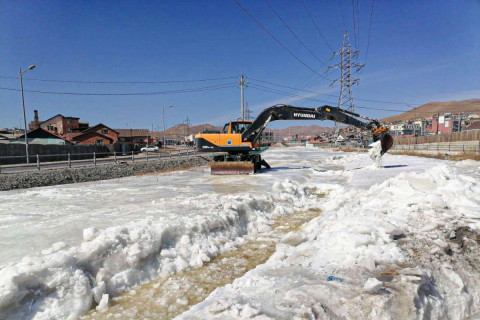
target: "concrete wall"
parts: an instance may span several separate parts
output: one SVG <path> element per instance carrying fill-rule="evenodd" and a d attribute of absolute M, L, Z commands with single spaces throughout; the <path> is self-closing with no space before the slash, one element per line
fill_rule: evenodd
<path fill-rule="evenodd" d="M 75 168 L 70 169 L 66 168 L 51 170 L 22 172 L 9 174 L 0 174 L 0 191 L 64 184 L 103 180 L 131 176 L 142 173 L 156 172 L 163 170 L 171 170 L 205 165 L 211 160 L 211 156 L 202 157 L 198 156 L 191 156 L 191 157 L 161 160 L 156 160 L 145 162 L 109 164 L 98 166 Z"/>

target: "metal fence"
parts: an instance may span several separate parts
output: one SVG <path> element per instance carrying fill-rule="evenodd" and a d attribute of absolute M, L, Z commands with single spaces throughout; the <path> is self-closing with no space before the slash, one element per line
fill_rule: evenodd
<path fill-rule="evenodd" d="M 428 152 L 449 153 L 447 152 L 456 153 L 480 153 L 480 144 L 473 141 L 473 143 L 447 143 L 417 144 L 399 144 L 395 143 L 393 147 L 389 151 L 403 151 Z M 332 143 L 323 144 L 318 147 L 323 148 L 362 148 L 357 145 L 353 145 L 343 144 L 343 145 Z"/>
<path fill-rule="evenodd" d="M 480 145 L 470 144 L 395 144 L 391 150 L 396 151 L 422 151 L 445 152 L 466 153 L 480 153 Z"/>
<path fill-rule="evenodd" d="M 23 171 L 47 169 L 80 167 L 85 166 L 96 166 L 102 164 L 122 163 L 140 161 L 147 161 L 177 158 L 187 156 L 197 156 L 195 149 L 180 150 L 155 152 L 143 152 L 133 151 L 129 153 L 109 152 L 78 153 L 72 154 L 68 153 L 64 154 L 52 154 L 44 155 L 38 154 L 29 156 L 28 164 L 25 156 L 6 156 L 0 157 L 0 173 L 16 172 Z M 18 163 L 21 159 L 23 159 L 23 163 Z M 12 162 L 17 164 L 7 164 Z"/>

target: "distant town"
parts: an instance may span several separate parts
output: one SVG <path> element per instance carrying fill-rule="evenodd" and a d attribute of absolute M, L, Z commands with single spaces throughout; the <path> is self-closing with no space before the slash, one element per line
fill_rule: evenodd
<path fill-rule="evenodd" d="M 93 125 L 74 116 L 66 116 L 61 114 L 51 115 L 46 120 L 42 120 L 38 110 L 34 110 L 33 121 L 29 121 L 27 136 L 28 144 L 81 145 L 109 145 L 117 143 L 124 143 L 142 146 L 147 145 L 193 145 L 194 135 L 205 130 L 221 130 L 210 125 L 189 126 L 188 122 L 169 128 L 165 131 L 155 131 L 144 128 L 113 128 L 106 123 L 98 123 Z M 389 128 L 390 134 L 396 138 L 408 138 L 435 135 L 446 135 L 458 132 L 480 131 L 480 112 L 430 112 L 424 116 L 415 112 L 410 112 L 411 118 L 384 122 Z M 342 127 L 336 128 L 313 125 L 304 127 L 292 127 L 284 129 L 266 129 L 263 134 L 263 141 L 268 143 L 281 142 L 299 142 L 314 145 L 329 143 L 357 145 L 366 140 L 366 133 L 355 127 Z M 0 130 L 0 143 L 25 143 L 25 130 L 21 128 L 5 128 Z"/>

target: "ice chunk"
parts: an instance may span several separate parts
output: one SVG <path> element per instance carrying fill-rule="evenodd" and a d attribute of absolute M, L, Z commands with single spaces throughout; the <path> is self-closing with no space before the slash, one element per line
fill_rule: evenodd
<path fill-rule="evenodd" d="M 104 281 L 102 281 L 98 283 L 96 287 L 92 289 L 93 293 L 94 299 L 97 303 L 100 303 L 103 296 L 106 292 L 106 286 Z"/>
<path fill-rule="evenodd" d="M 182 298 L 180 298 L 176 300 L 176 303 L 182 305 L 186 305 L 184 306 L 188 305 L 189 301 L 188 298 L 184 297 Z"/>
<path fill-rule="evenodd" d="M 369 278 L 365 283 L 363 287 L 363 289 L 367 291 L 368 292 L 374 293 L 378 293 L 382 286 L 382 282 L 375 278 Z"/>
<path fill-rule="evenodd" d="M 84 241 L 90 241 L 94 240 L 97 236 L 98 235 L 98 231 L 95 227 L 91 227 L 83 230 L 83 237 Z"/>
<path fill-rule="evenodd" d="M 108 306 L 109 296 L 108 294 L 103 294 L 99 304 L 96 308 L 96 310 L 100 312 L 104 312 L 108 310 Z"/>
<path fill-rule="evenodd" d="M 253 318 L 261 313 L 261 312 L 248 304 L 244 306 L 241 312 L 241 315 L 243 319 L 249 319 Z"/>
<path fill-rule="evenodd" d="M 302 243 L 306 240 L 304 233 L 292 231 L 283 236 L 281 240 L 282 243 L 287 244 L 291 246 L 296 246 Z"/>
<path fill-rule="evenodd" d="M 382 157 L 381 153 L 382 149 L 381 146 L 381 142 L 380 140 L 368 145 L 372 148 L 368 151 L 370 157 L 374 162 L 374 163 L 377 168 L 381 167 L 382 161 Z"/>
<path fill-rule="evenodd" d="M 232 302 L 228 300 L 215 300 L 209 307 L 209 312 L 215 314 L 221 313 L 222 312 L 228 309 L 232 306 Z"/>

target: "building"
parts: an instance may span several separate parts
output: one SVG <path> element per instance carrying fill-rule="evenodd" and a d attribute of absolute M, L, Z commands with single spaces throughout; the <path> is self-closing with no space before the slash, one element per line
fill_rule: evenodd
<path fill-rule="evenodd" d="M 147 129 L 115 129 L 115 130 L 119 135 L 119 139 L 121 142 L 139 144 L 146 144 L 149 138 L 151 144 L 152 143 L 157 139 L 151 137 L 151 132 Z"/>
<path fill-rule="evenodd" d="M 431 133 L 438 134 L 448 134 L 453 132 L 457 132 L 461 131 L 461 117 L 451 114 L 437 115 L 439 116 L 431 118 L 431 125 L 427 126 L 426 131 Z"/>
<path fill-rule="evenodd" d="M 42 128 L 38 128 L 27 133 L 28 144 L 41 144 L 70 145 L 74 143 L 71 140 L 51 132 Z M 14 140 L 10 140 L 10 142 L 25 142 L 25 134 L 19 136 Z"/>
<path fill-rule="evenodd" d="M 421 121 L 408 121 L 410 122 L 402 123 L 392 124 L 389 129 L 390 134 L 393 136 L 417 136 L 422 135 L 422 130 L 423 126 Z"/>
<path fill-rule="evenodd" d="M 470 124 L 471 125 L 468 125 L 465 129 L 465 131 L 467 131 L 480 130 L 480 120 L 476 119 L 478 120 L 472 120 Z"/>
<path fill-rule="evenodd" d="M 80 122 L 78 117 L 66 117 L 61 114 L 58 114 L 44 121 L 39 120 L 38 110 L 34 110 L 34 121 L 30 122 L 29 126 L 30 130 L 34 130 L 40 128 L 42 128 L 55 134 L 65 136 L 69 133 L 76 132 L 81 132 L 89 128 L 88 122 Z"/>
<path fill-rule="evenodd" d="M 77 144 L 89 144 L 102 145 L 111 144 L 115 143 L 119 141 L 119 132 L 110 128 L 104 124 L 100 123 L 79 133 L 70 133 L 66 135 Z"/>

